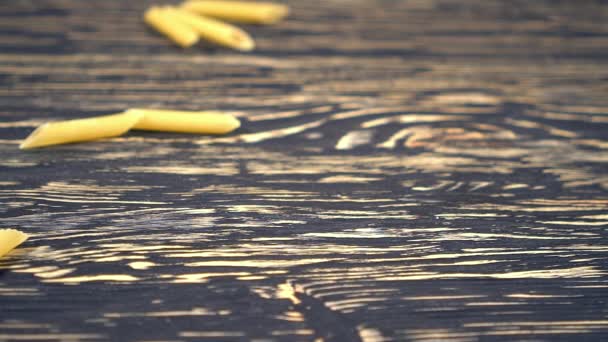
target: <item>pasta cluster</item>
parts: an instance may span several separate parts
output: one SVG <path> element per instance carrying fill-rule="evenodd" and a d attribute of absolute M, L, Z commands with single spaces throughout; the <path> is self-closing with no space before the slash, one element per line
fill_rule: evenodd
<path fill-rule="evenodd" d="M 189 0 L 177 7 L 171 6 L 153 6 L 145 12 L 144 19 L 148 24 L 180 46 L 186 48 L 196 44 L 201 38 L 216 44 L 242 51 L 250 51 L 254 49 L 255 43 L 248 33 L 237 27 L 227 23 L 221 20 L 243 23 L 262 24 L 270 24 L 278 22 L 287 15 L 289 11 L 287 6 L 279 4 L 263 2 L 215 1 Z"/>
<path fill-rule="evenodd" d="M 28 235 L 25 234 L 20 231 L 12 229 L 0 229 L 0 258 L 7 254 L 16 247 L 18 246 L 28 239 Z"/>

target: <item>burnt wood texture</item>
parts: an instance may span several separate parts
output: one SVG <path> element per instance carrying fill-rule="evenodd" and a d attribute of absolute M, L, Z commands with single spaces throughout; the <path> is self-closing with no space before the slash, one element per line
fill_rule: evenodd
<path fill-rule="evenodd" d="M 608 328 L 608 5 L 607 1 L 337 0 L 289 1 L 293 14 L 284 22 L 270 26 L 242 25 L 256 40 L 258 50 L 246 55 L 204 43 L 182 50 L 146 26 L 140 17 L 152 1 L 18 0 L 0 2 L 0 228 L 18 228 L 31 235 L 30 241 L 0 261 L 0 340 L 123 341 L 350 341 L 605 340 Z M 215 137 L 166 133 L 132 132 L 120 138 L 27 151 L 18 150 L 19 142 L 42 122 L 112 113 L 136 107 L 226 111 L 241 117 L 243 127 L 229 136 Z"/>

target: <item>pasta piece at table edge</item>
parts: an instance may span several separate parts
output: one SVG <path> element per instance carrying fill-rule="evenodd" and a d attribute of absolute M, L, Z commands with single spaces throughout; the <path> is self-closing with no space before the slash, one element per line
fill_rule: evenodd
<path fill-rule="evenodd" d="M 28 235 L 20 231 L 13 229 L 0 229 L 0 259 L 7 254 L 15 248 L 27 240 L 29 237 Z"/>

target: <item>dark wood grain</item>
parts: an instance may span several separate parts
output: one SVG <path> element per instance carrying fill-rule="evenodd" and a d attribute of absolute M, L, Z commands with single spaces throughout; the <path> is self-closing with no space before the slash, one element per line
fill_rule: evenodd
<path fill-rule="evenodd" d="M 188 50 L 178 49 L 143 24 L 140 15 L 153 1 L 22 0 L 0 3 L 0 226 L 24 230 L 33 238 L 0 262 L 0 341 L 29 340 L 201 341 L 244 340 L 272 341 L 603 340 L 608 332 L 606 313 L 608 278 L 608 4 L 604 1 L 453 1 L 441 0 L 367 1 L 291 1 L 292 16 L 275 26 L 244 26 L 255 38 L 259 49 L 246 55 L 203 44 Z M 23 152 L 16 146 L 40 122 L 117 112 L 134 106 L 194 110 L 217 109 L 237 114 L 244 123 L 236 133 L 225 137 L 133 132 L 121 138 Z"/>

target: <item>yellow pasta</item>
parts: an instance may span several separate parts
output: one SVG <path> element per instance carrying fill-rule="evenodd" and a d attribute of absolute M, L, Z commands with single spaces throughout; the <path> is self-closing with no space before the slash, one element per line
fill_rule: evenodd
<path fill-rule="evenodd" d="M 210 111 L 202 112 L 190 112 L 167 110 L 145 109 L 131 109 L 126 112 L 141 115 L 142 119 L 137 122 L 132 129 L 158 131 L 164 131 L 188 133 L 209 134 L 217 135 L 230 133 L 240 127 L 240 121 L 231 115 L 223 113 Z"/>
<path fill-rule="evenodd" d="M 199 34 L 199 36 L 209 41 L 241 51 L 251 51 L 255 46 L 253 39 L 244 31 L 232 25 L 210 18 L 194 14 L 190 12 L 181 9 L 171 8 L 167 10 L 169 11 L 182 22 L 188 25 Z"/>
<path fill-rule="evenodd" d="M 27 235 L 17 230 L 11 229 L 0 229 L 0 258 L 2 257 L 18 246 L 24 242 L 28 239 Z"/>
<path fill-rule="evenodd" d="M 226 20 L 245 23 L 268 24 L 276 23 L 288 15 L 289 10 L 286 5 L 266 2 L 221 1 L 189 0 L 182 4 L 182 8 L 195 13 Z"/>
<path fill-rule="evenodd" d="M 153 6 L 144 13 L 144 20 L 148 24 L 180 46 L 184 48 L 189 47 L 197 43 L 199 39 L 198 34 L 189 26 L 182 22 L 172 13 L 165 8 L 162 8 Z"/>
<path fill-rule="evenodd" d="M 229 133 L 240 127 L 240 121 L 231 115 L 219 112 L 208 111 L 202 112 L 190 112 L 153 109 L 131 109 L 122 113 L 89 118 L 48 123 L 42 125 L 32 132 L 20 146 L 21 149 L 28 149 L 46 146 L 92 140 L 120 136 L 131 129 L 220 135 Z"/>
<path fill-rule="evenodd" d="M 111 115 L 49 123 L 44 124 L 31 133 L 27 138 L 20 146 L 21 149 L 27 149 L 52 145 L 69 143 L 92 140 L 119 136 L 127 132 L 135 123 L 141 119 L 142 114 L 134 113 L 121 113 Z"/>

